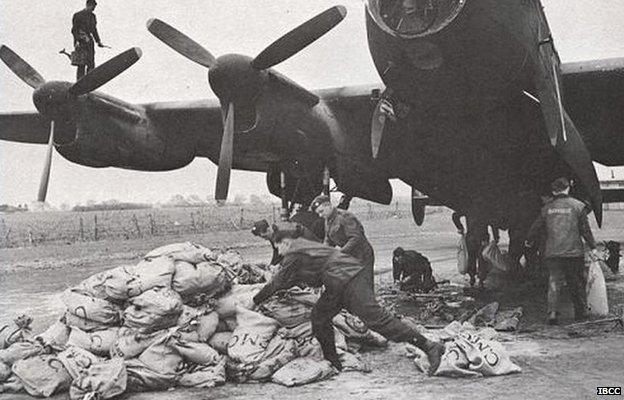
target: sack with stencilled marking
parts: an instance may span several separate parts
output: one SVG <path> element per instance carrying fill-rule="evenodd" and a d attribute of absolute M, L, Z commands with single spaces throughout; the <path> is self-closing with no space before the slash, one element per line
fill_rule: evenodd
<path fill-rule="evenodd" d="M 521 368 L 511 360 L 508 353 L 500 343 L 491 338 L 496 332 L 489 328 L 476 332 L 471 328 L 455 325 L 454 329 L 445 329 L 445 333 L 451 333 L 452 340 L 446 344 L 446 348 L 438 368 L 433 374 L 437 376 L 460 377 L 495 376 L 521 372 Z M 423 372 L 429 369 L 427 358 L 422 352 L 418 351 L 420 355 L 415 358 L 416 366 Z"/>
<path fill-rule="evenodd" d="M 119 332 L 119 328 L 111 328 L 106 330 L 89 332 L 85 332 L 73 326 L 67 342 L 67 346 L 75 346 L 91 352 L 94 354 L 102 356 L 109 356 L 111 348 L 117 339 Z"/>
<path fill-rule="evenodd" d="M 309 321 L 290 328 L 283 327 L 277 333 L 288 339 L 291 339 L 295 341 L 297 348 L 297 354 L 301 357 L 306 357 L 318 360 L 324 360 L 322 349 L 312 330 L 312 323 Z M 346 351 L 348 347 L 346 341 L 344 334 L 334 326 L 335 344 L 337 350 Z"/>
<path fill-rule="evenodd" d="M 24 341 L 30 338 L 32 331 L 30 326 L 32 322 L 32 318 L 25 315 L 21 315 L 14 319 L 12 323 L 0 326 L 0 349 L 4 349 L 17 342 Z"/>
<path fill-rule="evenodd" d="M 182 312 L 183 304 L 180 295 L 171 289 L 158 287 L 149 290 L 129 300 L 130 305 L 124 310 L 123 317 L 124 326 L 138 331 L 142 333 L 149 333 L 175 326 Z"/>
<path fill-rule="evenodd" d="M 63 292 L 61 298 L 67 309 L 68 313 L 87 321 L 92 321 L 98 325 L 111 326 L 118 326 L 120 323 L 121 309 L 118 305 L 106 300 L 87 296 L 69 289 Z M 66 321 L 67 325 L 71 324 Z M 92 330 L 90 329 L 82 329 L 85 330 Z"/>
<path fill-rule="evenodd" d="M 58 357 L 52 354 L 43 354 L 17 361 L 12 368 L 13 373 L 19 378 L 25 389 L 30 395 L 38 397 L 48 397 L 55 393 L 66 391 L 70 387 L 72 380 L 70 375 Z"/>
<path fill-rule="evenodd" d="M 109 298 L 120 300 L 126 300 L 130 298 L 138 296 L 147 291 L 158 287 L 167 288 L 171 287 L 172 278 L 175 271 L 175 264 L 174 259 L 170 256 L 162 256 L 162 257 L 146 259 L 133 266 L 122 266 L 109 271 L 109 276 L 104 284 L 106 293 Z"/>
<path fill-rule="evenodd" d="M 251 363 L 259 361 L 273 336 L 280 325 L 275 320 L 250 310 L 237 306 L 237 321 L 238 325 L 236 329 L 233 333 L 228 348 L 228 356 L 233 360 L 238 362 Z"/>
<path fill-rule="evenodd" d="M 123 358 L 115 358 L 114 359 L 102 361 L 91 365 L 85 372 L 85 373 L 74 379 L 70 388 L 70 400 L 99 399 L 108 399 L 113 398 L 125 392 L 127 384 L 127 373 Z"/>

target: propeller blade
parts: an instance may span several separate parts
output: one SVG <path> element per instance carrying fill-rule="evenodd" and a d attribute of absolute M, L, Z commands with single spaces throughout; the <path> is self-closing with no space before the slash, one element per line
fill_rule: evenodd
<path fill-rule="evenodd" d="M 206 49 L 184 34 L 162 21 L 157 19 L 150 19 L 147 23 L 147 30 L 164 43 L 180 54 L 188 59 L 208 68 L 213 67 L 216 63 L 215 57 Z"/>
<path fill-rule="evenodd" d="M 347 12 L 345 6 L 335 6 L 321 13 L 292 30 L 275 41 L 261 52 L 252 62 L 252 66 L 257 69 L 267 69 L 289 58 L 303 49 L 332 29 L 343 20 Z"/>
<path fill-rule="evenodd" d="M 37 198 L 37 202 L 45 202 L 50 175 L 52 159 L 54 144 L 53 146 L 54 136 L 54 121 L 51 121 L 50 130 L 50 134 L 48 143 L 46 156 L 40 182 L 39 190 Z"/>
<path fill-rule="evenodd" d="M 141 48 L 135 47 L 120 54 L 109 60 L 92 70 L 75 83 L 69 90 L 69 93 L 75 96 L 79 96 L 90 92 L 100 87 L 114 78 L 119 75 L 139 60 L 142 54 Z"/>
<path fill-rule="evenodd" d="M 374 111 L 372 116 L 371 127 L 371 139 L 372 157 L 377 158 L 378 153 L 380 146 L 387 116 L 386 113 L 382 111 L 383 101 L 384 100 L 380 100 L 377 104 Z"/>
<path fill-rule="evenodd" d="M 31 66 L 8 47 L 3 44 L 0 48 L 0 58 L 13 72 L 16 75 L 27 84 L 34 89 L 44 84 L 45 82 L 44 78 Z"/>
<path fill-rule="evenodd" d="M 215 199 L 219 202 L 226 201 L 229 188 L 230 176 L 232 163 L 233 153 L 234 125 L 234 103 L 229 103 L 225 121 L 220 153 L 215 191 Z"/>

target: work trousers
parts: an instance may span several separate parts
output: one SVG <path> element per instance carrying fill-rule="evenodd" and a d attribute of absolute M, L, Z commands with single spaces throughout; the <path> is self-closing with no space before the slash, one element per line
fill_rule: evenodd
<path fill-rule="evenodd" d="M 392 315 L 377 302 L 371 289 L 370 274 L 365 270 L 361 270 L 345 287 L 341 293 L 333 293 L 323 292 L 312 311 L 312 325 L 314 334 L 320 344 L 326 359 L 331 361 L 337 359 L 332 319 L 344 308 L 362 320 L 367 327 L 379 333 L 390 340 L 398 342 L 409 342 L 414 344 L 422 350 L 427 351 L 428 340 L 417 331 Z"/>
<path fill-rule="evenodd" d="M 548 307 L 548 313 L 557 312 L 560 295 L 564 282 L 566 283 L 571 296 L 576 318 L 581 318 L 586 316 L 586 302 L 584 270 L 584 257 L 554 257 L 552 258 L 546 258 L 544 262 L 549 272 Z"/>
<path fill-rule="evenodd" d="M 466 243 L 468 256 L 467 263 L 467 273 L 472 277 L 478 277 L 482 281 L 486 280 L 489 268 L 488 263 L 484 259 L 481 253 L 484 247 L 481 240 L 479 238 L 471 237 L 469 233 L 466 237 Z"/>

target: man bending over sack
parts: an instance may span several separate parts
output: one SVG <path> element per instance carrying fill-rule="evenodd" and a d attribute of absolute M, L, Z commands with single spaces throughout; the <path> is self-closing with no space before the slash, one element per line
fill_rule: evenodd
<path fill-rule="evenodd" d="M 433 278 L 431 265 L 427 257 L 416 251 L 412 250 L 405 250 L 401 247 L 397 247 L 393 252 L 392 266 L 393 270 L 393 278 L 395 283 L 399 283 L 400 290 L 407 291 L 414 290 L 426 293 L 430 291 L 436 287 L 435 279 Z"/>
<path fill-rule="evenodd" d="M 265 285 L 253 300 L 256 305 L 260 304 L 277 291 L 287 289 L 301 283 L 314 287 L 324 286 L 325 290 L 312 310 L 311 320 L 314 334 L 321 346 L 325 358 L 338 370 L 342 369 L 336 350 L 332 319 L 344 308 L 361 319 L 369 328 L 396 342 L 407 342 L 415 345 L 426 353 L 430 361 L 432 374 L 438 368 L 444 349 L 444 345 L 429 340 L 414 329 L 393 316 L 378 304 L 374 296 L 369 273 L 361 262 L 335 248 L 301 238 L 296 231 L 281 231 L 274 227 L 274 242 L 283 256 L 280 269 L 270 282 Z"/>

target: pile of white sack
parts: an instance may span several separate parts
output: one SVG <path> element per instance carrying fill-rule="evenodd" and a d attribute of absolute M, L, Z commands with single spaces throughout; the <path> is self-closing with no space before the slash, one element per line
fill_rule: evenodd
<path fill-rule="evenodd" d="M 270 276 L 270 271 L 261 265 L 243 264 L 240 255 L 232 251 L 217 251 L 192 243 L 181 243 L 161 247 L 150 252 L 136 265 L 119 267 L 96 274 L 64 292 L 61 297 L 67 309 L 61 318 L 40 335 L 33 335 L 29 328 L 30 320 L 22 317 L 0 330 L 0 393 L 26 392 L 33 396 L 46 397 L 68 390 L 71 399 L 112 398 L 125 392 L 165 390 L 175 387 L 209 388 L 226 382 L 271 381 L 288 386 L 302 385 L 329 377 L 336 372 L 323 358 L 320 346 L 312 334 L 310 313 L 319 296 L 318 290 L 296 288 L 279 292 L 255 310 L 252 298 Z M 386 346 L 387 342 L 382 336 L 369 330 L 354 316 L 342 312 L 334 319 L 336 341 L 345 370 L 369 370 L 353 352 L 359 345 Z"/>

